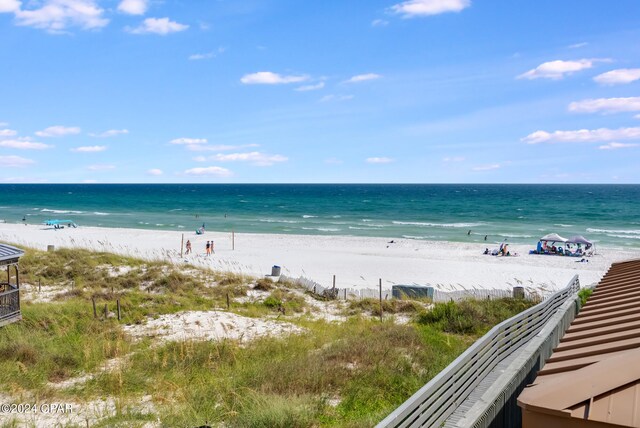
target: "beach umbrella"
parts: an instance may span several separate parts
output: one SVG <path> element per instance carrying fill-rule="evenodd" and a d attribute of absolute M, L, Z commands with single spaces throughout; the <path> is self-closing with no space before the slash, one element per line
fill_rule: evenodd
<path fill-rule="evenodd" d="M 555 233 L 550 233 L 540 238 L 540 241 L 544 241 L 561 242 L 567 242 L 567 239 L 562 237 L 559 235 Z"/>

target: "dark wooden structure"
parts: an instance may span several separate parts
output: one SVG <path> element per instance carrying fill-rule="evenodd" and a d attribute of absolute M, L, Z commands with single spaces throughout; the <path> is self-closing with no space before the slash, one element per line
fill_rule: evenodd
<path fill-rule="evenodd" d="M 8 245 L 0 244 L 0 269 L 6 267 L 7 276 L 6 281 L 0 281 L 0 327 L 22 319 L 20 308 L 19 283 L 19 276 L 18 261 L 21 256 L 24 255 L 24 251 Z"/>

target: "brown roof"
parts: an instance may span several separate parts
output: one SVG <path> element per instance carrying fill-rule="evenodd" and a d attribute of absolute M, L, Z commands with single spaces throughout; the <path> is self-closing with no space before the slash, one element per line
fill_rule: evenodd
<path fill-rule="evenodd" d="M 586 427 L 640 427 L 640 259 L 612 265 L 561 340 L 532 385 L 528 386 L 517 399 L 523 410 L 523 427 L 543 426 L 549 428 L 557 426 Z"/>

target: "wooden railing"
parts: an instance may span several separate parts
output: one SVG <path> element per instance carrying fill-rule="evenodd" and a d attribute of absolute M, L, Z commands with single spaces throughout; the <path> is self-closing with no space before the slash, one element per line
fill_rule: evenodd
<path fill-rule="evenodd" d="M 4 282 L 0 287 L 6 291 L 0 293 L 0 326 L 5 324 L 14 319 L 20 316 L 20 310 L 19 289 L 15 286 Z"/>
<path fill-rule="evenodd" d="M 397 427 L 440 427 L 455 410 L 496 365 L 535 336 L 565 302 L 575 297 L 575 293 L 580 289 L 577 274 L 567 286 L 539 304 L 497 325 L 475 343 L 446 368 L 382 421 L 376 428 Z"/>

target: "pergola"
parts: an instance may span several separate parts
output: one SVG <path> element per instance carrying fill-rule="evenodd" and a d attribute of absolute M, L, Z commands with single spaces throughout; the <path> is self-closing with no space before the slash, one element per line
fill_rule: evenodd
<path fill-rule="evenodd" d="M 6 266 L 7 276 L 6 281 L 0 281 L 0 327 L 22 319 L 21 318 L 19 288 L 19 275 L 18 262 L 20 257 L 24 255 L 24 251 L 12 246 L 0 244 L 0 269 Z M 12 276 L 12 270 L 16 274 Z"/>

